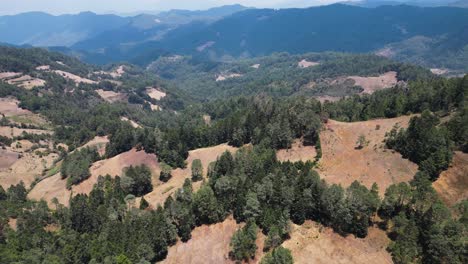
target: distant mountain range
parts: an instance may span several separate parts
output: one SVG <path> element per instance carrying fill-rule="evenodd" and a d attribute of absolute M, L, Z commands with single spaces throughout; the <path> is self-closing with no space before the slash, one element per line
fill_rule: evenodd
<path fill-rule="evenodd" d="M 133 41 L 143 39 L 154 37 L 163 32 L 168 28 L 197 21 L 212 22 L 234 13 L 248 8 L 240 5 L 231 5 L 200 11 L 174 10 L 160 13 L 156 15 L 143 14 L 131 17 L 123 17 L 115 15 L 100 15 L 90 12 L 85 12 L 75 15 L 65 15 L 55 16 L 40 12 L 32 12 L 9 16 L 0 16 L 0 41 L 16 45 L 21 45 L 28 44 L 36 46 L 71 46 L 81 41 L 113 37 L 119 35 L 126 35 Z M 149 33 L 153 36 L 147 38 Z"/>
<path fill-rule="evenodd" d="M 340 3 L 357 6 L 373 8 L 386 5 L 403 5 L 401 4 L 423 7 L 437 7 L 441 6 L 462 7 L 468 7 L 468 0 L 353 0 L 348 1 L 344 1 Z"/>
<path fill-rule="evenodd" d="M 464 36 L 468 29 L 468 9 L 451 7 L 420 7 L 405 5 L 385 5 L 372 8 L 340 4 L 333 5 L 298 9 L 251 9 L 238 5 L 220 7 L 204 11 L 193 11 L 175 10 L 154 15 L 143 14 L 131 17 L 121 17 L 113 15 L 98 15 L 91 13 L 82 13 L 78 15 L 52 16 L 41 13 L 31 13 L 14 16 L 0 17 L 0 41 L 19 45 L 28 44 L 36 46 L 46 46 L 53 50 L 79 57 L 84 61 L 100 64 L 121 61 L 127 61 L 144 66 L 162 56 L 173 54 L 182 54 L 207 57 L 215 60 L 266 55 L 276 52 L 300 53 L 330 51 L 364 53 L 371 52 L 401 60 L 413 62 L 429 67 L 442 67 L 468 71 L 468 42 Z M 375 4 L 385 1 L 366 1 Z M 430 1 L 434 4 L 438 1 Z"/>

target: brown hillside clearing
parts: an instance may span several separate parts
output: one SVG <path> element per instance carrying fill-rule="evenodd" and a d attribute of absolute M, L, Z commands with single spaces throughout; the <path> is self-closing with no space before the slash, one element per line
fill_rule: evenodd
<path fill-rule="evenodd" d="M 9 84 L 18 86 L 29 90 L 34 88 L 35 87 L 40 87 L 44 86 L 46 82 L 44 80 L 36 78 L 34 78 L 28 75 L 23 75 L 25 76 L 18 77 L 7 81 Z"/>
<path fill-rule="evenodd" d="M 153 103 L 150 103 L 150 107 L 152 111 L 159 111 L 163 109 L 160 107 L 160 106 L 152 104 Z"/>
<path fill-rule="evenodd" d="M 232 73 L 230 73 L 225 74 L 219 74 L 216 78 L 216 82 L 224 81 L 228 79 L 241 77 L 243 76 L 242 74 Z"/>
<path fill-rule="evenodd" d="M 50 70 L 50 65 L 42 65 L 37 67 L 36 66 L 36 70 L 42 71 L 46 71 Z"/>
<path fill-rule="evenodd" d="M 185 243 L 178 241 L 177 244 L 169 248 L 167 257 L 160 263 L 169 264 L 177 264 L 181 263 L 192 264 L 199 264 L 214 263 L 219 264 L 228 263 L 230 264 L 235 262 L 229 259 L 230 241 L 235 232 L 245 224 L 237 224 L 235 220 L 231 216 L 223 222 L 211 225 L 205 225 L 195 228 L 192 232 L 192 238 Z M 248 263 L 259 263 L 262 252 L 265 237 L 259 230 L 257 241 L 257 247 L 256 258 Z"/>
<path fill-rule="evenodd" d="M 196 159 L 200 159 L 202 163 L 204 176 L 206 177 L 208 169 L 209 164 L 217 159 L 220 155 L 226 151 L 229 151 L 233 153 L 237 151 L 237 148 L 230 146 L 226 144 L 223 144 L 212 147 L 203 148 L 189 151 L 189 155 L 186 161 L 188 167 L 184 169 L 176 169 L 172 171 L 172 178 L 166 183 L 162 183 L 154 187 L 152 192 L 144 196 L 147 201 L 153 206 L 164 203 L 164 201 L 178 189 L 182 187 L 184 182 L 186 178 L 191 178 L 191 169 L 192 161 Z M 200 186 L 202 182 L 196 182 L 193 187 L 196 191 Z M 157 176 L 159 177 L 159 173 Z"/>
<path fill-rule="evenodd" d="M 396 123 L 403 127 L 407 127 L 411 116 L 403 116 L 398 118 L 388 119 L 379 119 L 361 122 L 348 123 L 331 120 L 325 125 L 325 129 L 320 134 L 323 156 L 319 163 L 318 171 L 322 178 L 329 183 L 341 184 L 346 187 L 356 180 L 370 188 L 375 181 L 379 185 L 380 194 L 384 194 L 386 188 L 392 184 L 402 182 L 406 182 L 412 179 L 417 170 L 417 165 L 407 160 L 402 158 L 400 154 L 393 151 L 385 149 L 383 141 L 385 137 L 385 133 L 391 130 Z M 360 135 L 364 135 L 368 144 L 362 149 L 356 149 L 356 142 Z"/>
<path fill-rule="evenodd" d="M 145 165 L 149 167 L 152 173 L 153 179 L 157 176 L 158 178 L 159 176 L 160 169 L 157 157 L 153 154 L 149 154 L 144 151 L 138 151 L 135 149 L 122 153 L 109 159 L 98 161 L 93 164 L 90 169 L 91 177 L 77 185 L 73 186 L 72 190 L 74 194 L 79 193 L 89 194 L 94 186 L 97 182 L 98 176 L 104 176 L 108 174 L 112 176 L 122 176 L 125 168 L 130 166 L 134 166 Z"/>
<path fill-rule="evenodd" d="M 50 208 L 54 208 L 52 202 L 53 198 L 57 198 L 58 202 L 68 207 L 68 204 L 71 193 L 66 187 L 66 180 L 62 180 L 60 173 L 44 179 L 37 183 L 34 187 L 28 194 L 28 199 L 40 201 L 41 199 L 45 200 Z"/>
<path fill-rule="evenodd" d="M 282 149 L 277 151 L 277 158 L 278 160 L 283 162 L 288 161 L 294 162 L 303 161 L 303 162 L 310 161 L 314 161 L 317 154 L 314 146 L 304 146 L 302 141 L 298 139 L 293 142 L 293 143 L 290 149 Z"/>
<path fill-rule="evenodd" d="M 30 111 L 19 107 L 19 101 L 13 98 L 0 98 L 0 114 L 2 114 L 8 117 L 21 115 L 25 115 L 34 114 Z"/>
<path fill-rule="evenodd" d="M 66 179 L 62 180 L 60 174 L 57 174 L 41 181 L 33 188 L 28 197 L 35 200 L 45 199 L 51 207 L 51 201 L 55 196 L 63 205 L 68 205 L 68 201 L 71 194 L 75 195 L 80 193 L 85 194 L 89 194 L 96 183 L 100 175 L 104 176 L 108 174 L 112 176 L 122 176 L 125 167 L 144 165 L 149 167 L 152 173 L 153 179 L 153 186 L 158 180 L 160 170 L 156 155 L 147 153 L 144 151 L 138 151 L 134 149 L 131 150 L 123 153 L 111 158 L 95 162 L 90 169 L 91 176 L 87 179 L 79 184 L 73 186 L 71 191 L 66 189 Z"/>
<path fill-rule="evenodd" d="M 156 100 L 160 100 L 166 96 L 166 93 L 161 91 L 157 88 L 152 87 L 148 87 L 147 86 L 146 91 L 149 97 Z"/>
<path fill-rule="evenodd" d="M 316 66 L 320 64 L 318 62 L 314 62 L 308 61 L 305 59 L 304 59 L 299 62 L 298 63 L 298 67 L 302 68 L 306 68 Z"/>
<path fill-rule="evenodd" d="M 27 124 L 42 125 L 46 125 L 47 121 L 43 117 L 38 114 L 35 114 L 28 110 L 20 108 L 19 105 L 20 102 L 16 99 L 11 97 L 5 98 L 0 98 L 0 116 L 4 115 L 8 118 L 11 123 L 19 124 L 22 123 Z"/>
<path fill-rule="evenodd" d="M 19 153 L 6 149 L 0 149 L 0 170 L 7 169 L 11 166 L 17 161 L 19 157 Z"/>
<path fill-rule="evenodd" d="M 349 76 L 348 79 L 350 79 L 354 80 L 356 86 L 360 86 L 365 90 L 361 93 L 364 93 L 371 94 L 378 90 L 389 88 L 395 86 L 398 82 L 397 78 L 397 73 L 393 71 L 389 71 L 391 72 L 386 72 L 386 73 L 376 77 L 369 77 L 353 76 Z"/>
<path fill-rule="evenodd" d="M 105 154 L 107 142 L 108 144 L 109 142 L 108 136 L 97 136 L 84 145 L 78 148 L 78 149 L 87 148 L 85 147 L 95 148 L 101 157 L 102 156 Z"/>
<path fill-rule="evenodd" d="M 73 81 L 77 84 L 82 83 L 91 84 L 95 84 L 98 82 L 85 78 L 81 77 L 77 75 L 67 72 L 59 70 L 54 70 L 55 73 L 65 78 Z"/>
<path fill-rule="evenodd" d="M 430 71 L 434 74 L 439 75 L 443 75 L 448 73 L 450 71 L 447 69 L 431 68 Z"/>
<path fill-rule="evenodd" d="M 22 129 L 14 127 L 13 128 L 8 126 L 1 126 L 0 129 L 0 136 L 2 136 L 11 138 L 20 136 L 24 133 L 23 132 L 30 134 L 53 134 L 53 131 L 46 130 L 32 129 Z"/>
<path fill-rule="evenodd" d="M 0 80 L 12 78 L 18 76 L 23 74 L 20 72 L 0 72 Z"/>
<path fill-rule="evenodd" d="M 48 168 L 52 166 L 54 161 L 58 156 L 58 155 L 54 153 L 44 156 L 37 155 L 34 153 L 25 152 L 21 153 L 16 152 L 16 156 L 17 155 L 21 154 L 16 161 L 6 168 L 2 168 L 0 171 L 0 185 L 6 188 L 12 185 L 17 184 L 23 181 L 27 189 L 31 184 L 31 183 L 41 176 L 43 171 Z M 39 149 L 35 151 L 45 151 L 45 149 Z"/>
<path fill-rule="evenodd" d="M 111 91 L 107 91 L 100 89 L 96 90 L 96 91 L 99 95 L 101 98 L 110 103 L 125 101 L 126 101 L 127 96 L 125 94 L 117 92 Z"/>
<path fill-rule="evenodd" d="M 125 122 L 129 122 L 132 127 L 135 128 L 141 128 L 141 126 L 137 123 L 135 121 L 128 119 L 130 118 L 125 117 L 121 117 L 120 120 Z"/>
<path fill-rule="evenodd" d="M 455 151 L 452 163 L 450 167 L 447 171 L 442 172 L 437 181 L 433 182 L 433 186 L 443 201 L 447 206 L 451 207 L 461 201 L 468 198 L 468 153 L 456 152 Z"/>
<path fill-rule="evenodd" d="M 292 225 L 291 239 L 284 242 L 283 246 L 291 250 L 295 264 L 319 263 L 327 264 L 330 263 L 357 263 L 393 263 L 391 256 L 386 250 L 389 242 L 385 232 L 374 227 L 370 227 L 368 237 L 361 239 L 350 235 L 343 237 L 336 233 L 330 228 L 326 228 L 317 223 L 310 221 L 306 221 L 302 226 Z"/>

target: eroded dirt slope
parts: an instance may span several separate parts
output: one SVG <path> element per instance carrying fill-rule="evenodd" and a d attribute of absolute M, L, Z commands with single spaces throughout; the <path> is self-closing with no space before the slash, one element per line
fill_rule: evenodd
<path fill-rule="evenodd" d="M 378 229 L 373 227 L 369 228 L 369 233 L 367 237 L 362 239 L 350 235 L 346 237 L 342 237 L 329 228 L 326 228 L 312 221 L 306 221 L 302 226 L 294 225 L 292 227 L 291 238 L 283 243 L 284 247 L 290 249 L 294 259 L 294 263 L 301 264 L 307 264 L 311 263 L 324 264 L 335 263 L 350 264 L 377 263 L 382 264 L 393 263 L 391 256 L 386 250 L 389 240 L 384 231 Z"/>
<path fill-rule="evenodd" d="M 450 167 L 447 171 L 442 172 L 440 176 L 437 181 L 433 183 L 433 186 L 439 195 L 446 205 L 450 207 L 463 200 L 468 198 L 468 153 L 456 152 L 455 151 L 452 163 Z"/>
<path fill-rule="evenodd" d="M 399 153 L 384 148 L 384 143 L 385 133 L 391 130 L 396 123 L 401 127 L 407 127 L 410 119 L 409 115 L 391 119 L 378 119 L 369 121 L 348 123 L 331 120 L 326 124 L 324 130 L 320 133 L 323 156 L 319 163 L 318 171 L 321 177 L 329 183 L 334 183 L 349 186 L 352 182 L 356 180 L 370 188 L 375 181 L 378 185 L 382 195 L 386 188 L 392 184 L 411 180 L 417 170 L 417 165 L 406 159 L 403 159 Z M 360 135 L 364 135 L 368 144 L 362 149 L 356 149 L 356 143 Z"/>

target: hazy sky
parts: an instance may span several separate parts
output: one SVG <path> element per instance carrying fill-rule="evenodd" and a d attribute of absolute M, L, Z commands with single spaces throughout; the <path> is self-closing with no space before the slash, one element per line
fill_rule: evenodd
<path fill-rule="evenodd" d="M 110 12 L 127 13 L 141 11 L 155 11 L 166 10 L 175 8 L 182 9 L 205 9 L 211 7 L 237 3 L 251 7 L 271 7 L 275 8 L 284 7 L 300 7 L 327 4 L 340 1 L 338 0 L 233 0 L 235 1 L 227 0 L 0 0 L 0 15 L 23 13 L 31 11 L 42 11 L 54 14 L 73 13 L 77 13 L 81 11 L 92 11 L 98 13 L 106 13 Z"/>

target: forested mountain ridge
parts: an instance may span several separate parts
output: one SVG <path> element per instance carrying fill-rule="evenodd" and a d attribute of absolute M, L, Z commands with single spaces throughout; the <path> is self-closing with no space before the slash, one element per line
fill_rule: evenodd
<path fill-rule="evenodd" d="M 444 6 L 434 7 L 419 7 L 406 5 L 384 6 L 369 8 L 339 4 L 334 5 L 297 9 L 245 9 L 242 5 L 194 12 L 175 11 L 158 15 L 141 15 L 133 17 L 104 16 L 87 13 L 74 16 L 45 17 L 48 24 L 53 22 L 53 26 L 44 27 L 39 23 L 33 23 L 33 27 L 12 31 L 9 25 L 14 22 L 18 26 L 30 24 L 30 16 L 47 16 L 43 14 L 29 14 L 0 17 L 0 41 L 15 44 L 30 44 L 49 47 L 92 63 L 101 64 L 120 61 L 126 61 L 145 66 L 162 56 L 171 54 L 205 56 L 211 60 L 224 61 L 232 58 L 266 56 L 276 52 L 287 52 L 293 54 L 328 51 L 343 52 L 372 52 L 395 59 L 443 70 L 454 70 L 456 74 L 465 73 L 467 64 L 465 32 L 468 27 L 468 9 Z M 72 20 L 57 23 L 59 19 Z M 79 19 L 86 16 L 85 21 Z"/>
<path fill-rule="evenodd" d="M 363 54 L 335 53 L 311 53 L 296 55 L 285 53 L 276 53 L 269 56 L 219 62 L 207 60 L 197 56 L 162 56 L 147 67 L 147 71 L 157 75 L 189 93 L 194 98 L 207 99 L 222 98 L 229 96 L 257 94 L 263 92 L 273 96 L 298 96 L 305 95 L 324 99 L 335 100 L 355 94 L 366 93 L 371 93 L 375 90 L 392 87 L 398 83 L 402 85 L 409 80 L 426 79 L 434 77 L 430 71 L 421 67 L 396 62 L 379 56 Z"/>
<path fill-rule="evenodd" d="M 85 43 L 91 42 L 95 45 L 110 45 L 102 40 L 111 37 L 126 35 L 120 42 L 121 43 L 154 39 L 158 34 L 161 35 L 172 28 L 195 21 L 212 22 L 239 11 L 245 10 L 247 8 L 240 5 L 233 5 L 231 6 L 223 6 L 202 11 L 172 10 L 155 14 L 142 14 L 126 17 L 108 14 L 97 14 L 90 12 L 84 12 L 74 15 L 60 15 L 56 16 L 41 12 L 32 12 L 14 15 L 0 16 L 0 41 L 16 45 L 30 45 L 46 47 L 55 46 L 70 46 L 85 41 L 76 47 L 91 49 Z"/>
<path fill-rule="evenodd" d="M 466 232 L 467 207 L 465 202 L 452 208 L 456 213 L 453 218 L 432 187 L 431 182 L 450 165 L 453 150 L 466 152 L 468 76 L 450 79 L 432 75 L 428 70 L 375 56 L 333 53 L 292 55 L 284 54 L 220 64 L 194 57 L 167 56 L 147 70 L 128 64 L 119 64 L 102 67 L 88 65 L 62 55 L 39 49 L 1 48 L 0 53 L 5 79 L 0 82 L 0 96 L 11 110 L 22 113 L 26 110 L 49 121 L 41 126 L 7 112 L 0 122 L 7 130 L 23 129 L 26 133 L 1 137 L 1 154 L 18 153 L 43 157 L 54 154 L 54 159 L 29 186 L 18 180 L 13 186 L 0 187 L 0 254 L 6 263 L 27 262 L 33 259 L 48 263 L 150 263 L 164 259 L 173 245 L 190 241 L 194 227 L 217 224 L 230 216 L 244 224 L 232 236 L 227 261 L 246 261 L 256 257 L 257 238 L 264 237 L 264 263 L 278 263 L 278 258 L 292 264 L 294 254 L 284 245 L 291 235 L 291 225 L 313 221 L 344 236 L 366 237 L 370 226 L 377 225 L 392 239 L 387 248 L 395 262 L 462 263 L 466 261 L 463 242 Z M 407 129 L 389 131 L 385 145 L 416 163 L 420 170 L 411 181 L 395 184 L 380 192 L 378 185 L 366 186 L 357 181 L 347 186 L 328 183 L 318 173 L 322 151 L 321 131 L 331 129 L 327 124 L 330 118 L 349 122 L 401 116 L 415 113 Z M 336 102 L 319 102 L 307 94 L 299 94 L 285 82 L 276 85 L 285 93 L 278 93 L 262 84 L 275 69 L 295 73 L 285 81 L 296 82 L 299 78 L 322 75 L 331 78 L 354 75 L 357 81 L 395 70 L 395 78 L 406 83 L 362 94 L 336 89 L 348 96 Z M 41 187 L 73 189 L 83 183 L 89 183 L 89 178 L 97 181 L 84 192 L 69 194 L 69 203 L 61 205 L 57 199 L 48 202 L 31 200 L 30 193 Z M 290 149 L 298 138 L 303 147 L 315 147 L 317 154 L 305 161 L 291 162 L 278 160 L 277 149 Z M 226 142 L 239 151 L 221 153 L 202 166 L 200 160 L 187 164 L 188 156 L 198 149 L 218 145 Z M 202 101 L 189 92 L 209 95 L 215 88 L 201 89 L 202 85 L 182 79 L 188 74 L 204 73 L 198 82 L 216 81 L 228 91 Z M 44 85 L 25 88 L 12 81 L 11 72 L 46 80 Z M 91 175 L 110 161 L 125 165 L 121 173 L 110 170 L 109 175 Z M 241 70 L 252 70 L 247 89 L 230 83 L 240 78 L 229 74 L 249 74 Z M 162 203 L 152 203 L 150 199 L 154 189 L 172 193 Z M 191 174 L 175 188 L 171 179 L 179 181 L 182 167 L 191 168 Z M 97 138 L 106 138 L 104 151 L 87 143 Z M 353 151 L 377 147 L 367 146 L 364 134 Z M 144 158 L 146 163 L 128 163 L 136 152 Z M 233 96 L 229 91 L 241 92 L 245 96 Z M 332 83 L 325 82 L 322 89 L 327 90 Z M 33 133 L 46 130 L 52 132 L 41 135 Z M 31 151 L 26 150 L 28 142 L 32 142 Z M 170 67 L 181 67 L 181 74 Z M 161 168 L 155 176 L 155 164 Z M 257 73 L 260 84 L 253 77 Z M 13 169 L 7 176 L 15 175 Z"/>
<path fill-rule="evenodd" d="M 163 39 L 154 43 L 153 46 L 177 53 L 190 54 L 205 53 L 219 59 L 225 56 L 250 56 L 267 55 L 273 52 L 282 52 L 299 53 L 325 51 L 370 52 L 381 50 L 387 45 L 400 42 L 418 36 L 423 36 L 437 43 L 444 35 L 459 34 L 468 25 L 466 9 L 445 7 L 431 8 L 424 8 L 409 6 L 384 6 L 370 9 L 336 4 L 328 6 L 302 9 L 285 9 L 281 10 L 261 9 L 243 11 L 206 26 L 199 26 L 187 25 L 191 28 L 185 32 L 183 27 L 170 33 Z M 447 46 L 447 52 L 453 53 L 462 52 L 467 42 L 463 42 L 461 46 Z M 424 64 L 431 58 L 428 54 L 421 54 L 413 61 Z M 456 38 L 447 38 L 446 41 L 456 41 Z M 427 66 L 438 66 L 433 62 Z M 456 58 L 464 58 L 460 55 L 455 55 Z M 397 58 L 398 48 L 394 52 Z M 274 34 L 270 29 L 275 28 Z M 457 68 L 464 68 L 458 64 Z M 427 50 L 432 50 L 430 45 Z M 443 54 L 437 57 L 443 58 Z"/>

